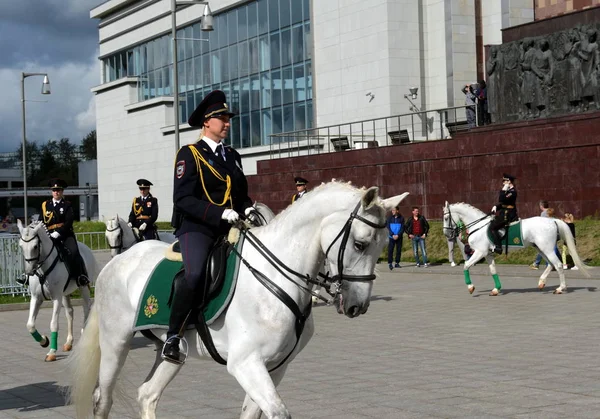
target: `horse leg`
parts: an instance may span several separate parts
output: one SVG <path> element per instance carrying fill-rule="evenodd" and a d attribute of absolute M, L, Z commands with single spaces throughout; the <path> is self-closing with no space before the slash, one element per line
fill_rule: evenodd
<path fill-rule="evenodd" d="M 65 343 L 62 348 L 64 352 L 68 352 L 72 350 L 73 336 L 73 314 L 74 312 L 70 297 L 66 295 L 62 297 L 62 302 L 64 309 L 65 307 L 65 312 L 67 320 L 67 338 Z"/>
<path fill-rule="evenodd" d="M 43 301 L 43 299 L 33 295 L 31 296 L 29 316 L 27 323 L 27 328 L 29 332 L 32 336 L 41 346 L 45 348 L 49 345 L 49 340 L 47 336 L 40 335 L 35 326 L 35 322 L 40 308 Z"/>
<path fill-rule="evenodd" d="M 249 397 L 269 419 L 290 419 L 291 415 L 277 391 L 273 380 L 266 367 L 259 358 L 238 358 L 233 354 L 229 355 L 227 367 L 229 373 L 236 378 L 238 382 L 247 393 L 246 401 Z M 257 411 L 256 407 L 253 411 Z"/>
<path fill-rule="evenodd" d="M 492 296 L 497 296 L 502 287 L 501 283 L 497 274 L 495 263 L 495 259 L 493 255 L 489 254 L 487 255 L 486 256 L 486 260 L 489 266 L 490 274 L 491 272 L 494 282 L 495 286 L 493 290 L 491 291 L 489 295 Z"/>
<path fill-rule="evenodd" d="M 141 419 L 156 419 L 156 408 L 164 390 L 167 386 L 177 374 L 183 364 L 176 364 L 163 360 L 161 356 L 162 352 L 162 346 L 157 346 L 157 355 L 155 359 L 155 363 L 145 382 L 139 387 L 137 399 L 141 410 Z"/>
<path fill-rule="evenodd" d="M 252 399 L 247 393 L 244 402 L 242 408 L 240 419 L 260 419 L 262 412 L 260 408 Z M 274 383 L 275 387 L 277 387 L 283 378 L 288 365 L 284 365 L 275 371 L 271 373 L 271 377 Z"/>
<path fill-rule="evenodd" d="M 58 338 L 59 322 L 59 318 L 61 306 L 61 302 L 57 299 L 52 300 L 53 306 L 53 310 L 52 317 L 50 325 L 51 334 L 50 341 L 50 350 L 46 356 L 45 359 L 46 362 L 51 362 L 56 361 L 57 342 Z"/>
<path fill-rule="evenodd" d="M 551 266 L 555 266 L 554 267 L 558 273 L 560 282 L 560 286 L 554 290 L 553 294 L 561 294 L 567 290 L 566 282 L 565 280 L 563 267 L 561 262 L 556 254 L 553 249 L 547 258 L 549 263 L 547 267 L 542 276 L 544 277 L 544 284 L 546 278 L 551 271 Z M 540 278 L 540 282 L 542 281 Z"/>
<path fill-rule="evenodd" d="M 474 292 L 475 288 L 471 281 L 469 269 L 485 256 L 480 250 L 474 250 L 474 251 L 470 258 L 466 260 L 463 267 L 463 271 L 467 287 L 470 294 Z"/>

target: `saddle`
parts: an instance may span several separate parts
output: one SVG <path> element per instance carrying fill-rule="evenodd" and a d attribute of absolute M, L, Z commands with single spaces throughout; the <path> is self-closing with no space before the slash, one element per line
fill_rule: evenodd
<path fill-rule="evenodd" d="M 233 247 L 233 244 L 226 240 L 225 236 L 221 236 L 216 241 L 209 253 L 205 270 L 205 281 L 208 291 L 203 301 L 207 302 L 221 291 L 225 277 L 227 261 Z M 179 241 L 175 241 L 166 251 L 165 256 L 168 260 L 175 261 L 182 261 L 181 249 Z M 183 267 L 176 275 L 173 284 L 168 304 L 170 305 L 172 298 L 176 281 L 181 281 L 185 273 Z M 198 302 L 201 304 L 204 302 Z"/>
<path fill-rule="evenodd" d="M 78 265 L 81 269 L 81 275 L 88 277 L 87 269 L 81 255 L 76 257 L 66 248 L 62 242 L 55 240 L 55 246 L 58 252 L 58 256 L 60 261 L 64 263 L 66 268 L 69 275 L 64 287 L 63 291 L 66 290 L 71 280 L 78 280 L 77 276 L 72 274 L 72 272 L 77 272 Z M 49 272 L 45 273 L 49 275 Z"/>

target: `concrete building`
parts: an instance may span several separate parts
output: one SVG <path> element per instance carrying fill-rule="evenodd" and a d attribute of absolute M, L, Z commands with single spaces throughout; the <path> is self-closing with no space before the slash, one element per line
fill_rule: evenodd
<path fill-rule="evenodd" d="M 256 174 L 256 161 L 269 157 L 272 134 L 409 113 L 410 104 L 404 97 L 410 87 L 419 87 L 417 106 L 423 111 L 464 105 L 463 85 L 476 81 L 483 72 L 483 44 L 501 42 L 501 29 L 534 20 L 532 0 L 483 1 L 479 0 L 256 0 L 251 1 L 211 0 L 210 5 L 214 15 L 214 32 L 201 32 L 200 23 L 204 5 L 181 6 L 177 13 L 178 32 L 180 132 L 182 146 L 197 140 L 197 132 L 186 125 L 187 118 L 205 94 L 214 89 L 225 90 L 231 108 L 240 115 L 233 122 L 229 142 L 241 152 L 246 174 Z M 137 191 L 135 180 L 142 177 L 154 182 L 152 192 L 160 201 L 159 220 L 169 220 L 171 215 L 173 164 L 175 153 L 172 78 L 171 0 L 108 0 L 90 11 L 91 18 L 98 19 L 101 68 L 99 85 L 93 89 L 96 97 L 99 199 L 99 215 L 124 214 Z"/>

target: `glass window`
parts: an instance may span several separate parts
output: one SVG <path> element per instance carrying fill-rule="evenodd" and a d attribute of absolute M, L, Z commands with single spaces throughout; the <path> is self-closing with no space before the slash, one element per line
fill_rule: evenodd
<path fill-rule="evenodd" d="M 292 103 L 294 99 L 294 90 L 293 73 L 293 69 L 290 67 L 288 67 L 283 70 L 283 103 L 286 104 Z"/>
<path fill-rule="evenodd" d="M 180 124 L 185 122 L 188 118 L 187 115 L 187 105 L 186 107 L 187 101 L 187 95 L 188 94 L 184 93 L 179 95 L 180 99 L 179 101 L 180 107 L 179 120 L 180 118 Z"/>
<path fill-rule="evenodd" d="M 271 129 L 271 111 L 269 110 L 264 110 L 261 112 L 262 120 L 262 145 L 266 145 L 270 144 L 271 138 L 270 139 Z"/>
<path fill-rule="evenodd" d="M 202 54 L 204 50 L 206 42 L 202 41 L 197 41 L 197 39 L 202 39 L 203 32 L 201 31 L 199 22 L 192 25 L 192 38 L 195 40 L 193 41 L 194 47 L 193 45 L 194 56 L 197 56 Z"/>
<path fill-rule="evenodd" d="M 303 11 L 303 16 L 304 20 L 309 20 L 310 18 L 310 0 L 300 0 L 298 1 L 302 1 Z"/>
<path fill-rule="evenodd" d="M 304 60 L 304 42 L 303 25 L 299 25 L 292 28 L 292 58 L 294 63 L 300 62 Z"/>
<path fill-rule="evenodd" d="M 191 26 L 189 26 L 184 29 L 184 38 L 186 38 L 182 41 L 184 46 L 185 54 L 185 58 L 188 59 L 194 56 L 194 44 L 198 41 L 192 41 L 193 35 L 193 31 Z"/>
<path fill-rule="evenodd" d="M 171 87 L 172 86 L 171 75 L 171 67 L 166 66 L 162 68 L 162 77 L 164 88 L 164 95 L 168 96 L 173 94 Z"/>
<path fill-rule="evenodd" d="M 227 100 L 230 104 L 229 100 L 231 99 L 230 90 L 230 83 L 226 82 L 228 83 L 222 83 L 221 85 L 221 89 L 225 94 Z"/>
<path fill-rule="evenodd" d="M 238 58 L 238 45 L 232 45 L 228 48 L 229 52 L 229 75 L 228 79 L 231 80 L 238 78 L 239 76 L 238 69 L 239 71 Z"/>
<path fill-rule="evenodd" d="M 193 111 L 194 111 L 195 107 L 194 101 L 195 97 L 194 91 L 188 91 L 186 95 L 186 111 L 188 111 L 184 114 L 184 118 L 182 119 L 182 123 L 186 123 L 190 116 Z"/>
<path fill-rule="evenodd" d="M 218 49 L 218 32 L 217 30 L 213 30 L 213 31 L 204 32 L 208 34 L 208 40 L 209 50 L 212 51 L 216 49 Z M 215 23 L 216 25 L 216 20 Z"/>
<path fill-rule="evenodd" d="M 147 71 L 151 71 L 154 70 L 154 48 L 153 43 L 152 41 L 147 44 L 146 48 L 147 52 Z M 180 62 L 182 59 L 180 55 L 179 58 L 178 56 Z"/>
<path fill-rule="evenodd" d="M 185 87 L 186 83 L 186 67 L 184 63 L 180 63 L 178 66 L 178 91 L 179 93 L 184 92 L 186 91 Z M 155 96 L 150 95 L 153 97 Z"/>
<path fill-rule="evenodd" d="M 260 35 L 267 33 L 269 30 L 268 8 L 268 4 L 267 0 L 258 0 L 257 4 L 258 10 L 258 31 Z"/>
<path fill-rule="evenodd" d="M 238 61 L 240 77 L 248 76 L 250 68 L 250 62 L 248 42 L 244 41 L 238 45 L 238 51 L 239 61 Z"/>
<path fill-rule="evenodd" d="M 245 41 L 248 37 L 247 14 L 246 6 L 242 6 L 237 10 L 238 20 L 238 41 Z"/>
<path fill-rule="evenodd" d="M 298 23 L 303 21 L 303 7 L 302 0 L 295 0 L 291 1 L 291 14 L 292 24 Z"/>
<path fill-rule="evenodd" d="M 249 51 L 249 60 L 250 58 L 249 73 L 252 74 L 260 72 L 260 66 L 259 64 L 260 60 L 258 42 L 258 38 L 254 38 L 248 41 Z"/>
<path fill-rule="evenodd" d="M 283 132 L 289 132 L 294 131 L 294 118 L 293 105 L 288 105 L 283 108 Z"/>
<path fill-rule="evenodd" d="M 211 77 L 210 55 L 211 54 L 205 53 L 207 54 L 203 54 L 201 58 L 202 62 L 202 70 L 203 86 L 206 86 L 212 84 Z"/>
<path fill-rule="evenodd" d="M 274 108 L 272 112 L 272 134 L 277 134 L 282 132 L 283 125 L 282 124 L 282 109 L 283 108 L 279 107 L 278 108 Z"/>
<path fill-rule="evenodd" d="M 290 0 L 280 0 L 279 3 L 280 27 L 283 28 L 290 25 L 291 24 L 290 11 L 291 11 Z"/>
<path fill-rule="evenodd" d="M 291 39 L 291 31 L 292 30 L 289 29 L 281 31 L 281 44 L 280 48 L 281 52 L 281 66 L 285 66 L 292 63 L 292 53 L 291 48 L 292 50 Z"/>
<path fill-rule="evenodd" d="M 260 111 L 255 111 L 251 113 L 251 123 L 250 138 L 251 146 L 257 146 L 261 145 L 261 116 Z"/>
<path fill-rule="evenodd" d="M 184 33 L 185 33 L 183 29 L 181 29 L 176 32 L 177 42 L 177 49 L 178 61 L 182 61 L 185 60 L 185 41 L 186 40 L 180 39 L 185 37 Z M 149 62 L 150 60 L 150 55 L 149 57 Z"/>
<path fill-rule="evenodd" d="M 282 103 L 282 92 L 281 73 L 278 69 L 277 71 L 272 71 L 271 75 L 272 83 L 272 106 L 280 106 Z"/>
<path fill-rule="evenodd" d="M 147 50 L 146 45 L 142 45 L 140 48 L 140 61 L 141 65 L 140 72 L 145 74 L 148 70 L 147 65 Z"/>
<path fill-rule="evenodd" d="M 224 48 L 220 50 L 221 64 L 220 62 L 221 70 L 221 81 L 229 80 L 229 71 L 228 58 L 229 54 L 227 48 Z"/>
<path fill-rule="evenodd" d="M 240 112 L 249 112 L 250 108 L 250 78 L 245 78 L 240 80 Z"/>
<path fill-rule="evenodd" d="M 294 95 L 295 101 L 302 101 L 306 100 L 306 81 L 304 77 L 304 71 L 305 65 L 301 64 L 294 67 Z"/>
<path fill-rule="evenodd" d="M 239 118 L 235 118 L 231 120 L 231 126 L 229 134 L 230 144 L 235 148 L 240 148 L 240 127 Z"/>
<path fill-rule="evenodd" d="M 203 87 L 202 70 L 202 56 L 198 56 L 194 58 L 194 87 L 195 89 L 199 89 Z"/>
<path fill-rule="evenodd" d="M 305 129 L 306 127 L 306 117 L 305 113 L 306 111 L 306 107 L 305 102 L 300 102 L 302 103 L 296 103 L 295 106 L 294 113 L 295 119 L 294 126 L 296 131 Z"/>
<path fill-rule="evenodd" d="M 219 51 L 214 51 L 210 53 L 211 67 L 212 80 L 210 81 L 214 84 L 215 83 L 220 83 L 221 79 L 220 78 L 221 74 L 220 69 L 220 55 Z"/>
<path fill-rule="evenodd" d="M 306 23 L 305 25 L 304 36 L 305 41 L 304 42 L 304 49 L 305 59 L 311 59 L 312 51 L 312 39 L 311 32 L 310 23 Z"/>
<path fill-rule="evenodd" d="M 280 36 L 279 32 L 270 35 L 270 50 L 271 64 L 271 68 L 279 67 L 281 65 L 280 56 Z"/>
<path fill-rule="evenodd" d="M 250 78 L 250 109 L 253 111 L 260 109 L 260 80 L 258 75 L 255 75 Z"/>
<path fill-rule="evenodd" d="M 271 107 L 271 81 L 269 72 L 265 72 L 261 74 L 261 103 L 263 108 Z"/>
<path fill-rule="evenodd" d="M 149 98 L 154 98 L 156 95 L 156 86 L 155 82 L 154 71 L 152 71 L 148 73 L 148 78 L 149 94 Z"/>
<path fill-rule="evenodd" d="M 186 70 L 186 74 L 185 91 L 193 91 L 194 89 L 194 74 L 193 59 L 189 58 L 191 59 L 186 60 L 185 64 Z"/>
<path fill-rule="evenodd" d="M 256 1 L 248 4 L 247 8 L 248 28 L 248 38 L 256 37 L 258 33 L 257 9 Z"/>
<path fill-rule="evenodd" d="M 306 81 L 306 93 L 307 99 L 312 99 L 312 66 L 310 61 L 306 63 L 306 69 L 305 73 Z"/>
<path fill-rule="evenodd" d="M 229 45 L 236 43 L 238 41 L 237 28 L 238 30 L 237 23 L 237 10 L 235 9 L 228 12 L 227 15 L 228 38 Z"/>
<path fill-rule="evenodd" d="M 250 119 L 249 114 L 242 114 L 240 118 L 240 131 L 241 143 L 242 147 L 249 147 L 250 145 Z"/>
<path fill-rule="evenodd" d="M 236 80 L 231 83 L 231 97 L 229 98 L 228 99 L 230 103 L 230 107 L 234 113 L 240 113 L 240 86 L 239 81 Z"/>
<path fill-rule="evenodd" d="M 264 35 L 259 38 L 260 71 L 265 71 L 270 69 L 270 56 L 269 39 L 269 35 Z"/>
<path fill-rule="evenodd" d="M 223 14 L 218 14 L 220 15 L 215 16 L 214 22 L 214 26 L 218 33 L 218 44 L 219 48 L 227 47 L 228 43 L 227 15 Z"/>
<path fill-rule="evenodd" d="M 269 31 L 271 31 L 279 29 L 279 0 L 269 0 Z"/>
<path fill-rule="evenodd" d="M 196 90 L 194 94 L 195 98 L 195 103 L 198 104 L 202 101 L 204 96 L 203 95 L 203 90 L 201 89 L 197 90 Z"/>
<path fill-rule="evenodd" d="M 312 100 L 306 102 L 307 111 L 306 116 L 307 114 L 306 127 L 308 129 L 309 129 L 313 127 L 313 109 Z"/>

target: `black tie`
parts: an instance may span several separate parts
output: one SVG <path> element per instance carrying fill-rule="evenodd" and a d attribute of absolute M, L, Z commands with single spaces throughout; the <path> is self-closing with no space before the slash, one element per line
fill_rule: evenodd
<path fill-rule="evenodd" d="M 217 156 L 221 158 L 221 160 L 226 161 L 223 145 L 221 143 L 217 145 L 216 152 Z"/>

